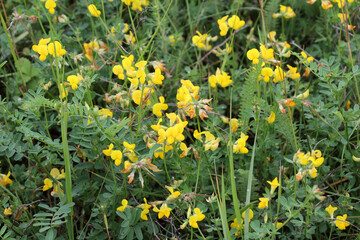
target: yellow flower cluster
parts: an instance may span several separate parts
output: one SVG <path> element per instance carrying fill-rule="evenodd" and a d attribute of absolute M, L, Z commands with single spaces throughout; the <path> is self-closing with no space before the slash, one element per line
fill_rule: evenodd
<path fill-rule="evenodd" d="M 237 229 L 239 231 L 234 235 L 239 236 L 241 228 L 242 229 L 244 229 L 244 221 L 246 212 L 245 210 L 242 214 L 240 221 L 240 225 L 237 218 L 236 217 L 232 223 L 231 223 L 230 227 L 233 228 Z M 249 222 L 251 221 L 254 216 L 253 210 L 249 209 Z"/>
<path fill-rule="evenodd" d="M 225 72 L 220 70 L 221 69 L 217 68 L 216 73 L 216 75 L 212 75 L 208 78 L 211 87 L 214 88 L 216 87 L 216 84 L 218 84 L 222 87 L 224 88 L 228 86 L 232 83 L 231 77 Z"/>
<path fill-rule="evenodd" d="M 93 55 L 94 50 L 97 53 L 101 53 L 107 50 L 107 46 L 103 41 L 99 41 L 95 40 L 88 43 L 83 43 L 84 51 L 83 53 L 88 60 L 93 63 L 95 62 Z"/>
<path fill-rule="evenodd" d="M 292 18 L 294 18 L 296 15 L 292 8 L 288 6 L 280 5 L 280 13 L 275 13 L 271 16 L 274 18 L 276 18 L 283 17 L 287 19 Z"/>
<path fill-rule="evenodd" d="M 224 36 L 227 34 L 229 27 L 235 29 L 233 30 L 237 30 L 240 28 L 245 25 L 245 21 L 242 20 L 236 15 L 231 16 L 228 20 L 228 14 L 220 19 L 218 19 L 217 23 L 218 23 L 220 31 L 220 36 Z"/>
<path fill-rule="evenodd" d="M 119 33 L 120 33 L 124 36 L 126 45 L 127 44 L 134 44 L 136 41 L 136 39 L 132 31 L 129 31 L 129 25 L 127 23 L 123 23 L 124 27 L 119 32 L 113 25 L 111 28 L 111 32 L 110 36 L 114 37 Z M 121 26 L 120 22 L 118 25 L 119 26 Z M 119 41 L 120 44 L 123 44 L 121 43 L 123 42 Z M 126 33 L 129 32 L 129 34 Z"/>
<path fill-rule="evenodd" d="M 200 87 L 198 86 L 194 86 L 192 82 L 189 80 L 181 80 L 182 85 L 177 91 L 176 99 L 178 100 L 177 106 L 179 109 L 180 113 L 185 119 L 185 114 L 191 118 L 195 117 L 196 116 L 196 112 L 197 110 L 201 119 L 208 117 L 206 111 L 210 111 L 212 109 L 208 106 L 211 100 L 212 99 L 203 99 L 199 100 L 200 96 L 198 95 Z"/>
<path fill-rule="evenodd" d="M 248 153 L 248 149 L 244 146 L 246 146 L 246 142 L 248 138 L 248 136 L 243 133 L 241 133 L 241 137 L 234 143 L 233 148 L 233 152 L 235 153 L 239 153 L 239 152 L 243 154 L 244 154 Z"/>
<path fill-rule="evenodd" d="M 62 48 L 62 47 L 61 43 L 57 41 L 51 42 L 50 43 L 51 39 L 49 38 L 45 38 L 47 39 L 40 39 L 38 45 L 34 45 L 32 46 L 32 50 L 36 52 L 40 55 L 39 58 L 40 61 L 44 61 L 49 54 L 53 56 L 54 58 L 58 56 L 62 56 L 66 54 L 66 50 Z"/>
<path fill-rule="evenodd" d="M 122 2 L 128 6 L 132 5 L 131 9 L 135 11 L 136 10 L 140 11 L 144 10 L 141 8 L 144 6 L 148 6 L 149 4 L 149 0 L 121 0 Z"/>
<path fill-rule="evenodd" d="M 158 138 L 157 143 L 166 143 L 167 145 L 171 145 L 176 142 L 180 142 L 184 140 L 185 138 L 183 134 L 183 133 L 185 126 L 187 126 L 188 122 L 186 121 L 181 121 L 180 117 L 174 113 L 169 113 L 171 114 L 166 114 L 167 118 L 171 121 L 169 127 L 164 126 L 159 124 L 163 121 L 160 118 L 157 124 L 158 125 L 152 125 L 151 128 L 155 131 L 156 131 L 159 137 Z"/>
<path fill-rule="evenodd" d="M 54 14 L 55 13 L 56 1 L 57 0 L 46 0 L 46 2 L 45 3 L 45 8 L 48 9 L 50 14 Z M 39 0 L 43 2 L 45 1 L 45 0 Z"/>
<path fill-rule="evenodd" d="M 299 150 L 294 156 L 294 161 L 298 163 L 303 166 L 307 166 L 307 169 L 304 170 L 300 169 L 296 176 L 296 181 L 300 181 L 303 177 L 307 172 L 311 177 L 312 178 L 316 178 L 317 176 L 317 170 L 316 168 L 322 165 L 324 161 L 324 159 L 320 150 L 316 150 L 305 154 Z M 310 161 L 312 163 L 309 165 Z"/>
<path fill-rule="evenodd" d="M 43 191 L 47 191 L 49 189 L 53 188 L 53 190 L 51 193 L 52 197 L 55 194 L 59 195 L 59 188 L 62 193 L 62 189 L 60 187 L 63 185 L 60 183 L 58 184 L 53 182 L 53 180 L 49 178 L 46 178 L 44 181 Z M 60 172 L 57 168 L 53 168 L 50 172 L 51 177 L 57 180 L 63 179 L 65 178 L 65 174 L 64 169 L 61 170 L 61 174 Z M 55 183 L 55 187 L 54 185 Z"/>
<path fill-rule="evenodd" d="M 115 161 L 115 165 L 118 166 L 121 164 L 122 159 L 123 155 L 121 151 L 119 150 L 113 150 L 114 145 L 111 143 L 108 148 L 108 149 L 103 150 L 104 155 L 109 156 L 107 157 L 111 157 L 111 159 Z"/>
<path fill-rule="evenodd" d="M 202 34 L 198 31 L 197 30 L 197 35 L 195 35 L 192 37 L 192 41 L 194 45 L 198 47 L 200 49 L 205 49 L 203 50 L 208 51 L 213 47 L 208 43 L 211 41 L 215 41 L 217 40 L 217 36 L 213 37 L 207 35 L 209 34 Z"/>
<path fill-rule="evenodd" d="M 205 151 L 211 150 L 214 151 L 218 148 L 220 141 L 220 137 L 217 138 L 208 131 L 206 131 L 198 132 L 196 129 L 193 134 L 195 138 L 200 141 L 203 142 L 205 149 Z M 202 140 L 202 135 L 205 135 L 205 141 Z"/>

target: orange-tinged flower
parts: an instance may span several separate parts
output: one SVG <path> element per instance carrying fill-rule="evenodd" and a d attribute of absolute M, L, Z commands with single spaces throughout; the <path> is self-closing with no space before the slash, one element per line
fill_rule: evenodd
<path fill-rule="evenodd" d="M 321 5 L 324 10 L 327 10 L 333 7 L 332 3 L 328 0 L 322 0 L 322 4 Z"/>
<path fill-rule="evenodd" d="M 0 183 L 2 186 L 6 186 L 8 184 L 12 184 L 13 181 L 10 179 L 11 172 L 9 171 L 7 175 L 1 174 L 0 175 Z"/>
<path fill-rule="evenodd" d="M 291 107 L 292 107 L 296 106 L 295 101 L 294 103 L 292 99 L 286 99 L 285 101 L 285 105 Z"/>

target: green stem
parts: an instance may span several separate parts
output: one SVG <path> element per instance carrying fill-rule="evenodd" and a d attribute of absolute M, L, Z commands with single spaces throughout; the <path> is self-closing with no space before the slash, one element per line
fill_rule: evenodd
<path fill-rule="evenodd" d="M 228 149 L 229 153 L 230 173 L 232 197 L 233 197 L 233 203 L 235 210 L 236 220 L 237 218 L 238 223 L 240 223 L 241 217 L 240 212 L 240 208 L 238 200 L 236 186 L 234 170 L 234 160 L 233 156 L 232 139 L 232 133 L 231 128 L 232 130 L 231 121 L 230 122 L 229 127 L 229 145 Z M 230 95 L 230 118 L 231 120 L 232 114 L 232 92 L 233 88 L 231 88 Z"/>
<path fill-rule="evenodd" d="M 66 203 L 71 203 L 72 201 L 72 191 L 71 170 L 71 162 L 69 154 L 68 144 L 67 137 L 67 130 L 68 120 L 69 114 L 64 105 L 62 105 L 61 118 L 61 134 L 62 138 L 63 152 L 65 164 L 65 175 L 66 197 Z M 69 239 L 73 240 L 74 238 L 73 217 L 72 219 L 73 213 L 73 207 L 71 207 L 71 211 L 69 214 L 68 218 L 67 223 L 66 223 L 69 236 Z"/>
<path fill-rule="evenodd" d="M 246 202 L 245 204 L 246 206 L 250 204 L 251 194 L 252 183 L 253 175 L 254 162 L 256 149 L 257 136 L 258 132 L 260 115 L 258 111 L 257 113 L 257 123 L 255 136 L 252 153 L 251 159 L 249 172 L 248 179 L 247 191 L 246 198 Z M 248 239 L 249 229 L 249 209 L 247 209 L 245 215 L 245 228 L 244 235 L 245 239 Z"/>

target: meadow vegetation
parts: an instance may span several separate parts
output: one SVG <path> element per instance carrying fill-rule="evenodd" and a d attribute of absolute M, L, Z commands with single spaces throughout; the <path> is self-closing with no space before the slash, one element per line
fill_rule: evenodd
<path fill-rule="evenodd" d="M 249 239 L 358 239 L 360 232 L 360 81 L 360 2 L 356 0 L 235 0 L 231 1 L 205 0 L 1 0 L 0 65 L 0 239 L 7 239 Z"/>

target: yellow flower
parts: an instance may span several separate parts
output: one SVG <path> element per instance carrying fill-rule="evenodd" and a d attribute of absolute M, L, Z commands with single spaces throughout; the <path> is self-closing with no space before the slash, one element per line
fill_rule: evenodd
<path fill-rule="evenodd" d="M 90 4 L 88 7 L 88 9 L 92 16 L 97 17 L 99 17 L 101 13 L 101 11 L 97 9 L 95 5 L 94 4 Z"/>
<path fill-rule="evenodd" d="M 200 48 L 200 49 L 205 47 L 205 41 L 207 37 L 207 34 L 202 34 L 198 31 L 195 33 L 199 34 L 192 37 L 192 41 L 194 45 Z"/>
<path fill-rule="evenodd" d="M 45 4 L 45 8 L 48 9 L 50 14 L 54 14 L 55 12 L 56 2 L 53 0 L 47 0 Z"/>
<path fill-rule="evenodd" d="M 282 69 L 281 67 L 277 66 L 276 67 L 276 68 L 274 72 L 275 75 L 273 80 L 275 83 L 281 81 L 283 81 L 286 75 L 286 74 Z"/>
<path fill-rule="evenodd" d="M 10 170 L 7 175 L 1 174 L 0 175 L 0 183 L 2 186 L 6 186 L 8 184 L 12 184 L 13 181 L 9 178 L 11 174 Z"/>
<path fill-rule="evenodd" d="M 107 156 L 111 156 L 112 148 L 113 150 L 114 145 L 112 143 L 110 144 L 108 149 L 103 150 L 103 153 Z"/>
<path fill-rule="evenodd" d="M 268 116 L 267 121 L 270 123 L 268 124 L 272 124 L 275 120 L 275 116 L 276 117 L 274 112 L 272 110 L 271 113 L 269 117 Z"/>
<path fill-rule="evenodd" d="M 259 202 L 260 200 L 258 207 L 260 209 L 267 208 L 268 207 L 268 203 L 269 199 L 267 198 L 259 198 Z"/>
<path fill-rule="evenodd" d="M 286 74 L 286 76 L 290 77 L 291 79 L 295 80 L 299 78 L 300 78 L 300 73 L 297 72 L 297 68 L 295 67 L 293 67 L 289 65 L 286 66 L 290 69 L 289 70 Z"/>
<path fill-rule="evenodd" d="M 315 59 L 312 57 L 308 57 L 306 53 L 302 51 L 301 54 L 304 59 L 305 59 L 304 62 L 305 63 L 309 64 L 309 63 L 313 61 Z"/>
<path fill-rule="evenodd" d="M 309 89 L 308 89 L 303 93 L 298 95 L 296 98 L 301 100 L 305 100 L 309 95 Z"/>
<path fill-rule="evenodd" d="M 260 48 L 261 56 L 264 60 L 270 60 L 274 59 L 274 54 L 273 56 L 274 50 L 272 48 L 268 49 L 262 44 L 260 44 Z"/>
<path fill-rule="evenodd" d="M 156 68 L 155 71 L 154 77 L 151 79 L 153 83 L 159 85 L 163 84 L 163 82 L 162 82 L 164 78 L 164 77 L 161 73 L 161 72 L 160 68 Z"/>
<path fill-rule="evenodd" d="M 267 181 L 267 184 L 268 182 L 271 186 L 271 191 L 270 195 L 271 194 L 276 190 L 276 188 L 280 186 L 279 181 L 278 183 L 278 178 L 276 177 L 273 181 L 269 182 L 271 181 Z"/>
<path fill-rule="evenodd" d="M 131 9 L 135 11 L 136 10 L 140 11 L 144 10 L 142 8 L 142 6 L 147 6 L 149 5 L 149 1 L 147 0 L 134 0 L 132 4 L 132 5 Z"/>
<path fill-rule="evenodd" d="M 245 21 L 241 20 L 240 19 L 237 15 L 234 15 L 232 16 L 228 19 L 228 23 L 229 27 L 233 28 L 234 30 L 238 30 L 240 28 L 245 25 Z"/>
<path fill-rule="evenodd" d="M 10 207 L 9 208 L 5 208 L 4 210 L 4 214 L 5 216 L 13 214 L 12 213 L 12 211 Z"/>
<path fill-rule="evenodd" d="M 32 46 L 32 50 L 40 54 L 39 59 L 40 61 L 44 61 L 46 58 L 48 54 L 48 48 L 47 44 L 49 43 L 51 39 L 50 38 L 42 39 L 44 38 L 40 39 L 38 45 L 34 45 Z"/>
<path fill-rule="evenodd" d="M 48 53 L 54 57 L 55 58 L 57 56 L 62 56 L 66 54 L 66 50 L 62 48 L 62 46 L 60 42 L 56 41 L 49 43 L 48 46 Z"/>
<path fill-rule="evenodd" d="M 71 75 L 67 77 L 67 82 L 69 82 L 71 86 L 72 89 L 75 90 L 78 88 L 78 84 L 80 81 L 78 77 L 79 76 L 73 75 Z"/>
<path fill-rule="evenodd" d="M 332 3 L 328 0 L 322 0 L 322 4 L 321 5 L 324 10 L 328 10 L 329 8 L 333 7 Z"/>
<path fill-rule="evenodd" d="M 269 82 L 271 76 L 272 78 L 273 74 L 273 70 L 271 68 L 267 67 L 263 68 L 262 67 L 261 74 L 264 78 L 265 83 L 266 82 Z"/>
<path fill-rule="evenodd" d="M 250 222 L 254 215 L 253 211 L 251 210 L 253 209 L 249 209 L 249 222 Z M 242 218 L 245 219 L 246 213 L 247 210 L 242 213 Z"/>
<path fill-rule="evenodd" d="M 230 120 L 231 126 L 231 131 L 234 132 L 235 132 L 240 124 L 238 120 L 239 119 L 233 118 Z"/>
<path fill-rule="evenodd" d="M 52 180 L 48 178 L 47 177 L 44 181 L 43 191 L 47 191 L 49 189 L 53 188 L 53 190 L 51 194 L 53 196 L 54 194 L 58 194 L 58 190 L 59 188 L 57 183 L 54 187 L 54 184 Z M 57 168 L 53 168 L 50 172 L 50 174 L 54 179 L 58 180 L 66 178 L 65 177 L 65 173 L 63 168 L 61 171 L 61 173 Z M 61 182 L 59 185 L 62 186 Z M 60 190 L 62 191 L 61 188 Z"/>
<path fill-rule="evenodd" d="M 114 150 L 111 152 L 111 156 L 112 160 L 116 161 L 115 162 L 115 165 L 118 166 L 121 164 L 122 156 L 122 152 L 119 150 Z"/>
<path fill-rule="evenodd" d="M 175 193 L 172 187 L 168 187 L 167 189 L 169 190 L 171 194 L 168 199 L 175 199 L 179 197 L 181 193 L 179 192 L 181 191 L 175 191 Z"/>
<path fill-rule="evenodd" d="M 342 215 L 344 216 L 337 216 L 336 219 L 335 223 L 336 227 L 337 227 L 341 230 L 345 230 L 347 226 L 351 225 L 350 224 L 347 220 L 346 222 L 347 216 L 347 214 Z"/>
<path fill-rule="evenodd" d="M 276 32 L 274 31 L 272 31 L 268 33 L 267 36 L 270 40 L 271 41 L 275 41 Z"/>
<path fill-rule="evenodd" d="M 233 147 L 233 152 L 236 153 L 240 152 L 244 154 L 248 153 L 248 149 L 244 146 L 246 146 L 246 142 L 248 138 L 248 136 L 242 133 L 241 134 L 241 138 L 238 139 L 235 143 Z"/>
<path fill-rule="evenodd" d="M 218 20 L 217 21 L 217 22 L 219 26 L 220 32 L 220 36 L 225 36 L 227 34 L 228 30 L 228 25 L 226 21 L 228 17 L 228 15 L 227 15 L 222 18 Z"/>
<path fill-rule="evenodd" d="M 124 73 L 124 69 L 119 65 L 115 65 L 112 70 L 113 73 L 118 76 L 118 78 L 123 80 L 125 78 Z"/>
<path fill-rule="evenodd" d="M 130 6 L 132 2 L 136 1 L 134 0 L 120 0 L 124 3 L 126 4 L 124 5 Z"/>
<path fill-rule="evenodd" d="M 308 172 L 311 177 L 312 178 L 316 178 L 317 176 L 317 170 L 314 166 L 312 169 L 308 171 Z"/>
<path fill-rule="evenodd" d="M 127 207 L 128 203 L 129 202 L 125 199 L 123 199 L 122 202 L 122 206 L 118 207 L 117 210 L 123 212 L 124 212 L 126 207 Z"/>
<path fill-rule="evenodd" d="M 208 80 L 209 80 L 211 87 L 215 88 L 217 83 L 221 85 L 221 87 L 225 88 L 226 87 L 232 83 L 231 77 L 225 72 L 220 70 L 221 69 L 217 68 L 216 73 L 216 75 L 211 75 Z"/>
<path fill-rule="evenodd" d="M 68 92 L 68 88 L 64 88 L 63 84 L 61 83 L 60 82 L 59 93 L 60 91 L 59 98 L 61 99 L 65 98 L 67 96 Z"/>
<path fill-rule="evenodd" d="M 165 216 L 167 219 L 170 215 L 170 211 L 173 209 L 169 208 L 166 204 L 163 204 L 159 210 L 157 207 L 154 207 L 153 210 L 154 212 L 158 212 L 158 218 L 160 219 Z"/>
<path fill-rule="evenodd" d="M 245 228 L 244 227 L 243 219 L 241 219 L 240 226 L 236 217 L 234 220 L 234 222 L 232 222 L 230 226 L 232 228 L 236 228 L 234 229 L 240 230 L 241 228 Z"/>
<path fill-rule="evenodd" d="M 162 109 L 164 111 L 168 109 L 168 105 L 166 103 L 165 105 L 165 100 L 163 96 L 160 96 L 159 99 L 160 103 L 158 103 L 154 104 L 153 109 L 152 109 L 154 114 L 158 117 L 161 117 L 162 115 L 162 111 L 161 113 Z"/>
<path fill-rule="evenodd" d="M 184 152 L 181 153 L 180 158 L 185 157 L 187 154 L 189 150 L 186 145 L 185 143 L 181 142 L 180 145 L 180 149 Z"/>
<path fill-rule="evenodd" d="M 291 7 L 282 5 L 280 5 L 280 13 L 287 19 L 295 17 L 296 15 Z"/>
<path fill-rule="evenodd" d="M 141 219 L 146 220 L 144 221 L 148 220 L 147 213 L 149 213 L 149 209 L 151 208 L 151 205 L 147 203 L 147 199 L 145 197 L 144 200 L 145 203 L 144 204 L 140 204 L 138 207 L 144 210 L 141 213 Z"/>
<path fill-rule="evenodd" d="M 151 105 L 151 101 L 148 95 L 154 91 L 153 89 L 146 87 L 145 87 L 143 91 L 143 95 L 142 99 L 143 103 L 146 99 L 146 105 Z M 142 90 L 135 90 L 132 94 L 132 98 L 135 104 L 140 105 L 141 97 Z"/>
<path fill-rule="evenodd" d="M 195 208 L 194 211 L 195 214 L 191 216 L 190 215 L 189 221 L 189 225 L 194 228 L 198 228 L 198 224 L 197 222 L 201 221 L 206 218 L 205 217 L 205 216 L 199 208 Z"/>
<path fill-rule="evenodd" d="M 108 117 L 112 118 L 113 116 L 113 112 L 106 108 L 104 108 L 99 110 L 98 110 L 97 114 L 98 112 L 98 114 L 103 116 L 102 119 L 106 119 Z"/>
<path fill-rule="evenodd" d="M 253 62 L 253 64 L 258 64 L 259 60 L 258 59 L 260 56 L 260 54 L 258 50 L 254 48 L 249 50 L 248 50 L 247 54 L 247 58 Z"/>
<path fill-rule="evenodd" d="M 325 209 L 329 214 L 332 219 L 334 216 L 334 212 L 339 208 L 335 207 L 332 207 L 332 205 L 330 205 Z"/>
<path fill-rule="evenodd" d="M 284 223 L 278 222 L 276 224 L 276 228 L 280 228 L 283 224 Z"/>

